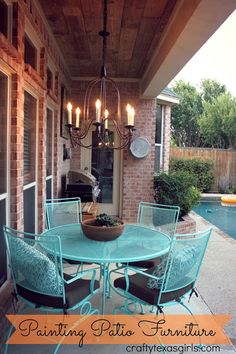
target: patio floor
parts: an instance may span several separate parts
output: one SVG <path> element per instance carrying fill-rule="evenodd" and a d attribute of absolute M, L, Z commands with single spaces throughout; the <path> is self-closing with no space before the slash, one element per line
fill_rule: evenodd
<path fill-rule="evenodd" d="M 232 239 L 215 227 L 209 245 L 200 274 L 197 288 L 200 295 L 198 298 L 193 296 L 190 303 L 192 310 L 196 313 L 201 313 L 232 314 L 232 319 L 225 329 L 233 344 L 229 346 L 222 346 L 220 353 L 231 354 L 236 353 L 235 347 L 236 343 L 236 283 L 235 279 L 236 269 L 236 240 Z M 75 345 L 63 345 L 57 353 L 68 354 L 80 353 L 85 354 L 91 354 L 96 352 L 96 354 L 123 354 L 127 353 L 126 345 L 84 345 L 83 349 Z M 53 353 L 54 346 L 26 345 L 11 345 L 9 348 L 9 354 L 48 354 Z M 122 299 L 117 295 L 113 295 L 112 298 L 107 300 L 106 313 L 112 313 L 114 304 L 118 305 L 122 303 Z M 192 215 L 197 222 L 197 230 L 204 229 L 210 224 L 193 212 Z M 101 302 L 101 295 L 99 292 L 93 299 L 93 303 L 95 307 L 99 307 Z M 178 308 L 171 307 L 164 313 L 180 313 Z M 138 348 L 131 353 L 149 353 L 151 352 Z M 192 353 L 191 350 L 185 353 Z M 152 353 L 158 353 L 153 350 Z"/>
<path fill-rule="evenodd" d="M 215 226 L 208 247 L 200 274 L 197 287 L 203 300 L 213 313 L 222 313 L 231 315 L 232 319 L 225 329 L 235 347 L 236 345 L 236 240 L 227 235 L 216 227 Z M 201 230 L 211 225 L 211 224 L 192 211 L 192 215 L 197 222 L 197 229 Z"/>

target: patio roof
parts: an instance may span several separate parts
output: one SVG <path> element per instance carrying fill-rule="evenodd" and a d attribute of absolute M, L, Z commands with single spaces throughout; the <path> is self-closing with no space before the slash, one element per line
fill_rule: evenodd
<path fill-rule="evenodd" d="M 111 33 L 108 41 L 107 68 L 109 76 L 119 79 L 139 80 L 141 85 L 141 94 L 145 97 L 156 97 L 178 72 L 225 20 L 235 8 L 235 0 L 190 0 L 139 0 L 135 1 L 115 0 L 108 0 L 108 29 Z M 40 4 L 53 33 L 72 79 L 86 79 L 96 76 L 100 73 L 102 41 L 98 34 L 102 27 L 102 0 L 94 0 L 81 1 L 73 0 L 55 1 L 48 6 L 48 0 L 39 0 Z"/>

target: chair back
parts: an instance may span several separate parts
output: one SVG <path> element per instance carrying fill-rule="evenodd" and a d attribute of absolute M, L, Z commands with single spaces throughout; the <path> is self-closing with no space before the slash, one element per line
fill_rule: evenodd
<path fill-rule="evenodd" d="M 170 252 L 169 252 L 165 270 L 164 279 L 162 283 L 161 289 L 160 296 L 161 297 L 163 293 L 178 291 L 181 289 L 187 289 L 188 286 L 190 289 L 194 288 L 195 283 L 197 279 L 211 233 L 212 229 L 207 230 L 203 231 L 192 234 L 176 234 L 173 239 Z"/>
<path fill-rule="evenodd" d="M 63 274 L 60 237 L 56 236 L 44 236 L 21 232 L 5 226 L 3 229 L 5 238 L 10 268 L 16 293 L 23 297 L 25 296 L 29 298 L 29 294 L 48 295 L 46 296 L 60 297 L 65 304 L 65 294 Z"/>
<path fill-rule="evenodd" d="M 70 198 L 50 199 L 46 200 L 45 207 L 47 227 L 49 229 L 66 224 L 81 223 L 82 219 L 81 199 L 78 197 L 75 198 Z"/>
<path fill-rule="evenodd" d="M 180 209 L 178 206 L 171 206 L 152 203 L 144 202 L 140 202 L 139 205 L 137 220 L 137 223 L 148 227 L 153 228 L 167 235 L 172 238 L 175 233 Z"/>

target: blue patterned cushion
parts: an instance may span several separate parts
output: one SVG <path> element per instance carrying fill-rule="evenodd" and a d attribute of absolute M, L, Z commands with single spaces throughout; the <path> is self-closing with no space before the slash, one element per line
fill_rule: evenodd
<path fill-rule="evenodd" d="M 16 281 L 21 283 L 22 287 L 24 285 L 34 291 L 41 292 L 45 294 L 52 295 L 61 295 L 63 290 L 63 279 L 59 276 L 55 265 L 47 256 L 34 246 L 29 245 L 24 239 L 16 238 L 12 238 L 13 260 L 17 266 L 17 277 Z"/>
<path fill-rule="evenodd" d="M 199 253 L 198 249 L 194 247 L 186 247 L 176 251 L 173 257 L 172 265 L 171 270 L 168 281 L 168 288 L 173 285 L 178 283 L 190 272 L 194 265 L 197 257 Z M 152 279 L 150 278 L 147 283 L 147 288 L 159 289 L 162 282 L 162 279 Z M 156 266 L 152 274 L 158 278 L 162 277 L 164 273 L 163 269 L 159 266 Z"/>
<path fill-rule="evenodd" d="M 168 282 L 168 287 L 172 286 L 175 284 L 177 284 L 190 273 L 196 262 L 196 259 L 199 253 L 199 249 L 195 247 L 187 247 L 178 251 L 174 256 L 174 257 L 170 274 Z"/>
<path fill-rule="evenodd" d="M 147 282 L 147 287 L 150 288 L 155 289 L 159 289 L 161 285 L 163 280 L 162 280 L 164 275 L 166 263 L 166 258 L 162 258 L 161 264 L 157 265 L 153 271 L 152 274 L 154 276 L 158 278 L 149 278 L 149 280 Z"/>

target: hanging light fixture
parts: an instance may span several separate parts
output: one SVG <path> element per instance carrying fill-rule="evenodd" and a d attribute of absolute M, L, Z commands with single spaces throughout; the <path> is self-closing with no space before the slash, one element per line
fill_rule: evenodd
<path fill-rule="evenodd" d="M 93 145 L 87 145 L 83 142 L 93 124 L 96 128 L 97 141 L 99 141 L 98 145 L 102 147 L 108 147 L 114 149 L 124 149 L 130 145 L 132 135 L 134 130 L 134 123 L 135 109 L 129 104 L 127 104 L 126 109 L 127 113 L 126 122 L 125 124 L 121 116 L 120 94 L 117 85 L 112 79 L 107 76 L 106 67 L 106 61 L 107 39 L 110 33 L 107 30 L 107 0 L 104 0 L 103 23 L 103 30 L 98 33 L 103 39 L 102 64 L 100 77 L 93 80 L 89 83 L 85 93 L 83 112 L 82 117 L 80 108 L 78 106 L 75 111 L 75 124 L 73 124 L 73 108 L 71 103 L 69 102 L 67 106 L 68 114 L 68 122 L 66 125 L 68 129 L 72 147 L 80 146 L 87 148 L 93 148 Z M 109 114 L 107 102 L 107 86 L 111 86 L 110 95 L 113 87 L 117 101 L 117 108 L 114 114 Z M 115 146 L 110 137 L 110 128 L 113 124 L 120 139 L 120 143 L 119 146 Z M 99 89 L 99 97 L 94 104 L 91 104 L 91 96 L 94 97 L 94 92 Z M 94 106 L 94 110 L 90 108 Z"/>

